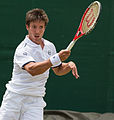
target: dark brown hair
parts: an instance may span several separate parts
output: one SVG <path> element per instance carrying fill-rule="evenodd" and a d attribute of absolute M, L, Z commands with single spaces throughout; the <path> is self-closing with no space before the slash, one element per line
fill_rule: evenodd
<path fill-rule="evenodd" d="M 48 24 L 49 20 L 47 15 L 43 9 L 36 8 L 34 9 L 33 9 L 27 12 L 26 15 L 26 25 L 28 25 L 29 26 L 31 22 L 33 22 L 37 20 L 44 21 L 45 22 L 45 26 Z"/>

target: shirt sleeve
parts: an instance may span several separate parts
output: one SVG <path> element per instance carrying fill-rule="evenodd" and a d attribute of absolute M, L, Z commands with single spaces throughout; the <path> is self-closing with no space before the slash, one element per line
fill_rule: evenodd
<path fill-rule="evenodd" d="M 22 68 L 27 64 L 31 62 L 35 62 L 34 58 L 32 56 L 29 52 L 20 50 L 20 51 L 15 53 L 14 62 L 20 66 Z"/>
<path fill-rule="evenodd" d="M 57 53 L 56 48 L 54 44 L 53 43 L 51 49 L 52 47 L 52 55 L 56 54 Z"/>

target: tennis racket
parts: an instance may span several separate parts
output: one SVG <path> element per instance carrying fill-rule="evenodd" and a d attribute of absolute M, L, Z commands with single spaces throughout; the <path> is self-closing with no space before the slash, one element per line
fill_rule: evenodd
<path fill-rule="evenodd" d="M 92 32 L 92 30 L 95 26 L 100 14 L 101 6 L 100 2 L 96 1 L 94 1 L 94 2 L 90 4 L 88 8 L 86 9 L 85 13 L 84 13 L 82 18 L 78 29 L 75 35 L 75 36 L 66 49 L 69 50 L 71 50 L 74 45 L 79 38 L 85 35 L 87 35 L 91 30 Z"/>

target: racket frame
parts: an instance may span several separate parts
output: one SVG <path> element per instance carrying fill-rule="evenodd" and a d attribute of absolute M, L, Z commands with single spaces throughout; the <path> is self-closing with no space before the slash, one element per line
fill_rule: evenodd
<path fill-rule="evenodd" d="M 86 10 L 83 15 L 78 29 L 73 39 L 70 43 L 66 49 L 69 50 L 71 50 L 74 45 L 78 39 L 85 35 L 87 35 L 91 30 L 92 32 L 92 30 L 95 26 L 98 20 L 100 14 L 101 8 L 101 3 L 97 1 L 94 1 L 94 2 L 90 4 Z M 94 24 L 88 31 L 84 33 L 82 29 L 82 24 L 86 14 L 93 4 L 97 3 L 99 7 L 99 8 L 98 12 L 99 10 L 98 15 L 96 19 L 95 21 L 94 19 L 94 23 L 92 24 Z"/>

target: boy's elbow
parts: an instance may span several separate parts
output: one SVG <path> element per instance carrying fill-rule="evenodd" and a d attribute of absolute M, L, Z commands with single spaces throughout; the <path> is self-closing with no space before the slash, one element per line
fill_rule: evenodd
<path fill-rule="evenodd" d="M 34 76 L 42 74 L 41 71 L 37 71 L 30 68 L 29 67 L 26 71 L 30 74 L 32 75 L 30 76 Z"/>

